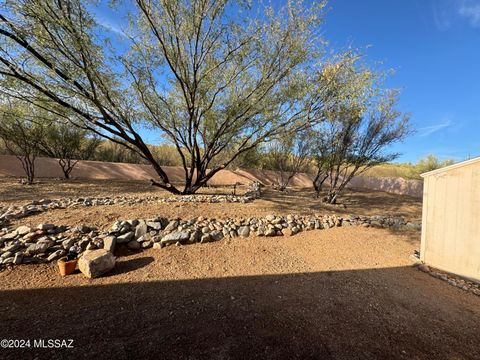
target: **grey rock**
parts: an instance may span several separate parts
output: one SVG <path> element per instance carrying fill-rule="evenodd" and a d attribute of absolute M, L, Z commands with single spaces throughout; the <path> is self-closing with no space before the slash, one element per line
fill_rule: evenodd
<path fill-rule="evenodd" d="M 52 253 L 48 256 L 47 261 L 52 261 L 64 256 L 65 256 L 66 252 L 64 251 L 66 250 L 60 249 Z"/>
<path fill-rule="evenodd" d="M 178 227 L 179 223 L 177 220 L 174 220 L 170 222 L 169 223 L 165 228 L 165 232 L 174 231 Z"/>
<path fill-rule="evenodd" d="M 14 257 L 7 257 L 9 258 L 5 258 L 2 260 L 2 264 L 12 264 L 14 261 Z"/>
<path fill-rule="evenodd" d="M 154 243 L 152 242 L 154 241 L 148 240 L 150 241 L 145 241 L 141 243 L 141 248 L 144 249 L 152 247 Z"/>
<path fill-rule="evenodd" d="M 21 236 L 25 235 L 31 232 L 31 228 L 27 226 L 21 226 L 16 229 L 16 233 Z"/>
<path fill-rule="evenodd" d="M 89 233 L 91 230 L 91 228 L 87 226 L 82 224 L 83 225 L 80 225 L 76 227 L 76 231 L 77 231 L 84 234 Z"/>
<path fill-rule="evenodd" d="M 274 236 L 276 235 L 276 231 L 274 227 L 270 227 L 272 228 L 268 228 L 265 233 L 265 236 Z"/>
<path fill-rule="evenodd" d="M 141 246 L 139 242 L 135 240 L 131 240 L 131 241 L 127 243 L 127 247 L 130 249 L 135 250 L 140 249 Z"/>
<path fill-rule="evenodd" d="M 429 266 L 425 264 L 422 264 L 418 266 L 418 269 L 423 272 L 427 273 L 431 271 L 430 270 Z"/>
<path fill-rule="evenodd" d="M 126 243 L 130 242 L 134 237 L 135 235 L 133 231 L 131 231 L 129 232 L 119 236 L 116 238 L 116 242 L 119 244 Z"/>
<path fill-rule="evenodd" d="M 238 234 L 243 237 L 249 237 L 250 233 L 250 227 L 248 226 L 241 226 L 238 230 Z"/>
<path fill-rule="evenodd" d="M 10 251 L 5 251 L 1 256 L 0 254 L 0 258 L 3 259 L 11 257 L 14 254 Z"/>
<path fill-rule="evenodd" d="M 210 234 L 206 233 L 208 234 L 204 234 L 201 236 L 200 243 L 206 243 L 211 241 Z"/>
<path fill-rule="evenodd" d="M 160 230 L 162 229 L 162 225 L 161 222 L 153 221 L 148 221 L 147 220 L 146 225 L 149 227 L 155 230 Z"/>
<path fill-rule="evenodd" d="M 30 245 L 26 250 L 24 254 L 31 255 L 39 254 L 43 253 L 49 248 L 54 245 L 54 242 L 48 239 L 44 239 L 46 240 L 42 240 L 35 244 Z"/>
<path fill-rule="evenodd" d="M 17 241 L 7 246 L 3 249 L 6 252 L 13 252 L 18 249 L 22 246 L 20 242 Z"/>
<path fill-rule="evenodd" d="M 14 257 L 13 264 L 18 265 L 22 263 L 23 258 L 23 254 L 19 252 L 17 252 Z"/>
<path fill-rule="evenodd" d="M 114 236 L 108 236 L 104 238 L 103 239 L 103 245 L 104 249 L 112 253 L 114 253 L 116 242 L 116 237 Z"/>
<path fill-rule="evenodd" d="M 144 222 L 140 222 L 137 226 L 135 230 L 135 239 L 138 239 L 143 236 L 147 233 L 148 227 L 146 223 Z"/>
<path fill-rule="evenodd" d="M 153 249 L 160 249 L 164 247 L 165 245 L 159 242 L 157 242 L 153 244 Z"/>
<path fill-rule="evenodd" d="M 202 236 L 202 232 L 198 230 L 195 231 L 190 234 L 189 241 L 189 243 L 193 243 L 192 244 L 200 241 Z"/>
<path fill-rule="evenodd" d="M 223 232 L 217 230 L 210 232 L 210 237 L 212 241 L 218 241 L 224 238 L 224 236 Z"/>
<path fill-rule="evenodd" d="M 166 235 L 161 239 L 161 243 L 168 244 L 177 242 L 177 241 L 181 243 L 186 241 L 189 239 L 190 235 L 187 231 L 181 231 L 179 232 L 174 232 Z"/>
<path fill-rule="evenodd" d="M 69 238 L 71 239 L 67 239 L 62 242 L 62 247 L 67 250 L 71 248 L 70 247 L 74 245 L 75 241 L 75 239 L 73 238 Z"/>
<path fill-rule="evenodd" d="M 42 230 L 46 231 L 55 229 L 55 225 L 47 223 L 41 223 L 43 224 L 39 224 L 37 227 L 38 230 Z"/>

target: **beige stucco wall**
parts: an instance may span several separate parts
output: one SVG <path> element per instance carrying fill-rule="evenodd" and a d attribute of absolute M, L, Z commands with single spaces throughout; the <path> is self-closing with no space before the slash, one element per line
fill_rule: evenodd
<path fill-rule="evenodd" d="M 144 180 L 157 177 L 157 175 L 149 165 L 145 165 L 91 161 L 79 161 L 71 174 L 72 178 L 99 179 Z M 354 177 L 349 186 L 350 188 L 366 189 L 416 197 L 420 198 L 422 193 L 423 180 L 407 180 L 399 178 Z M 230 185 L 236 183 L 247 184 L 252 181 L 258 181 L 265 185 L 272 185 L 279 177 L 278 172 L 265 170 L 245 170 L 239 169 L 234 171 L 228 170 L 222 170 L 213 177 L 209 183 L 213 185 Z M 39 157 L 36 161 L 36 177 L 41 178 L 62 178 L 63 174 L 55 159 Z M 0 177 L 24 177 L 24 172 L 18 159 L 13 156 L 5 155 L 0 155 Z M 163 168 L 173 183 L 183 183 L 184 171 L 182 167 L 165 166 Z M 289 186 L 298 187 L 312 187 L 312 176 L 304 173 L 299 173 L 291 181 Z"/>
<path fill-rule="evenodd" d="M 427 264 L 440 269 L 480 281 L 480 161 L 471 161 L 462 165 L 425 175 L 424 182 L 421 258 Z"/>

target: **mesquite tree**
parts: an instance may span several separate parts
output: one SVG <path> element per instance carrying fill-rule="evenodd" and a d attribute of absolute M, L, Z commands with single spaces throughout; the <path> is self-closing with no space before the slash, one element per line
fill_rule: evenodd
<path fill-rule="evenodd" d="M 40 122 L 32 121 L 38 109 L 23 106 L 17 102 L 3 102 L 0 109 L 0 136 L 8 152 L 16 157 L 21 163 L 27 178 L 27 184 L 32 185 L 35 177 L 35 163 L 36 159 L 39 154 L 38 142 L 41 140 L 45 133 L 45 128 L 44 124 Z"/>
<path fill-rule="evenodd" d="M 42 154 L 58 159 L 58 163 L 62 170 L 65 179 L 70 179 L 70 175 L 79 160 L 89 160 L 94 154 L 100 142 L 98 136 L 92 136 L 85 130 L 67 123 L 50 119 L 48 129 L 38 143 L 38 146 Z"/>
<path fill-rule="evenodd" d="M 313 183 L 318 198 L 325 182 L 329 185 L 329 190 L 323 200 L 329 203 L 336 203 L 338 195 L 354 177 L 374 166 L 394 160 L 399 154 L 386 151 L 390 145 L 405 138 L 409 132 L 409 116 L 400 112 L 396 109 L 398 96 L 398 90 L 385 90 L 380 87 L 384 75 L 358 65 L 359 58 L 350 54 L 331 66 L 324 69 L 322 81 L 326 81 L 331 92 L 336 93 L 337 102 L 326 114 L 326 121 L 315 127 L 317 134 L 313 153 L 317 167 L 317 171 Z"/>
<path fill-rule="evenodd" d="M 308 131 L 300 131 L 294 136 L 283 136 L 273 141 L 269 149 L 269 156 L 273 159 L 271 166 L 272 169 L 278 171 L 278 178 L 276 181 L 277 188 L 281 191 L 285 191 L 292 179 L 295 175 L 306 170 L 310 161 L 312 139 Z"/>
<path fill-rule="evenodd" d="M 245 1 L 209 0 L 132 0 L 129 30 L 120 44 L 95 22 L 95 16 L 82 0 L 7 0 L 0 14 L 0 75 L 3 81 L 1 91 L 46 108 L 59 116 L 77 120 L 75 124 L 134 151 L 152 166 L 159 178 L 151 183 L 174 193 L 193 194 L 216 173 L 227 166 L 243 153 L 284 132 L 292 132 L 321 119 L 324 106 L 323 92 L 309 92 L 309 77 L 318 63 L 323 44 L 319 32 L 324 2 L 306 6 L 300 1 L 289 1 L 285 7 L 277 11 L 268 6 L 265 13 L 256 13 Z M 184 189 L 174 186 L 142 137 L 140 130 L 146 124 L 155 129 L 170 143 L 175 146 L 181 158 L 185 176 Z M 231 155 L 219 164 L 215 161 L 227 152 Z"/>

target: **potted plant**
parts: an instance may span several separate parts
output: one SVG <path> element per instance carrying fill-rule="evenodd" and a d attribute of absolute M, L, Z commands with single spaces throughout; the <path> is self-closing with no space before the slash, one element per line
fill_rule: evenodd
<path fill-rule="evenodd" d="M 69 250 L 66 257 L 64 258 L 59 259 L 57 263 L 61 276 L 64 276 L 72 274 L 75 271 L 77 263 L 77 255 L 76 248 L 72 246 Z"/>

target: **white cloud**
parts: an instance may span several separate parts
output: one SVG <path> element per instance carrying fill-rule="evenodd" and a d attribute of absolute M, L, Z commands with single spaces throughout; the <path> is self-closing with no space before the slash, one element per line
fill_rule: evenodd
<path fill-rule="evenodd" d="M 107 31 L 112 32 L 122 37 L 122 38 L 126 38 L 126 36 L 125 34 L 120 28 L 113 24 L 109 21 L 102 17 L 96 17 L 96 22 Z"/>
<path fill-rule="evenodd" d="M 458 9 L 458 14 L 463 17 L 467 19 L 473 27 L 480 27 L 480 2 L 476 1 L 473 2 L 471 1 L 467 2 L 462 2 L 462 3 Z"/>
<path fill-rule="evenodd" d="M 443 129 L 450 127 L 453 123 L 451 119 L 452 118 L 445 118 L 444 120 L 437 124 L 420 128 L 418 130 L 418 136 L 420 137 L 424 137 L 429 136 Z"/>
<path fill-rule="evenodd" d="M 446 31 L 450 29 L 452 25 L 452 21 L 451 14 L 448 10 L 448 7 L 446 1 L 439 2 L 434 0 L 431 4 L 432 4 L 432 14 L 435 25 L 438 31 Z"/>

